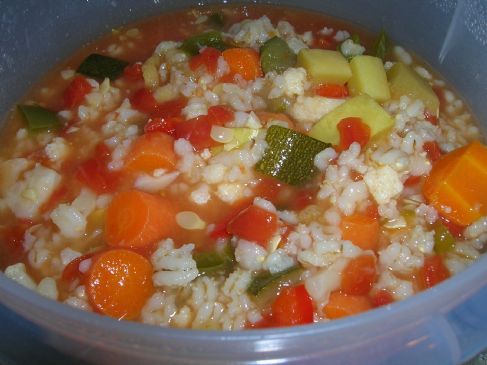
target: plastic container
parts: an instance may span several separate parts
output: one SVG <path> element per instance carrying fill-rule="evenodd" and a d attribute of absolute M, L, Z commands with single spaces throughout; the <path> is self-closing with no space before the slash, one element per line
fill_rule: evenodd
<path fill-rule="evenodd" d="M 106 364 L 130 363 L 145 364 L 325 364 L 462 364 L 487 346 L 487 255 L 456 277 L 410 299 L 354 317 L 329 323 L 283 329 L 244 331 L 235 333 L 168 329 L 115 320 L 75 310 L 67 306 L 42 298 L 10 281 L 0 274 L 0 303 L 25 319 L 20 330 L 34 340 L 60 350 L 87 363 Z M 487 131 L 487 68 L 487 26 L 487 1 L 465 0 L 452 1 L 442 0 L 415 1 L 317 0 L 286 1 L 278 3 L 309 9 L 314 9 L 360 24 L 373 31 L 383 28 L 399 43 L 419 54 L 441 73 L 463 95 L 482 124 L 483 131 Z M 27 88 L 55 62 L 67 56 L 80 45 L 115 26 L 136 20 L 169 9 L 191 5 L 193 1 L 133 1 L 101 0 L 94 2 L 69 2 L 53 0 L 46 2 L 29 1 L 3 3 L 0 27 L 0 115 L 5 115 L 9 107 L 20 98 Z M 6 321 L 10 312 L 4 309 L 0 313 Z"/>

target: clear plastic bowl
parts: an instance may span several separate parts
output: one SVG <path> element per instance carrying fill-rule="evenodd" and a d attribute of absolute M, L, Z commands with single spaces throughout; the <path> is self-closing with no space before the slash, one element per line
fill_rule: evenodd
<path fill-rule="evenodd" d="M 462 364 L 487 346 L 487 255 L 452 279 L 402 302 L 393 304 L 361 315 L 329 323 L 281 329 L 226 332 L 169 329 L 116 320 L 76 310 L 41 297 L 0 275 L 0 307 L 1 316 L 8 316 L 13 311 L 29 324 L 21 329 L 35 340 L 90 363 L 103 364 L 134 363 L 141 364 L 325 364 Z M 373 31 L 384 28 L 395 41 L 420 55 L 442 74 L 464 97 L 480 121 L 483 131 L 487 126 L 487 68 L 487 0 L 376 1 L 372 0 L 303 0 L 297 1 L 285 0 L 277 4 L 317 10 L 360 24 Z M 134 1 L 100 0 L 95 2 L 27 1 L 3 3 L 0 24 L 0 81 L 0 116 L 5 115 L 9 108 L 24 94 L 28 87 L 55 63 L 89 40 L 116 26 L 167 10 L 194 5 L 193 1 Z"/>

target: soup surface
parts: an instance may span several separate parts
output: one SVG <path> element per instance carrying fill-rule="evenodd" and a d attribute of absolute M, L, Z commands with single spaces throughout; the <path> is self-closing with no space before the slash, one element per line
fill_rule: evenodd
<path fill-rule="evenodd" d="M 217 8 L 200 8 L 162 15 L 132 26 L 119 29 L 85 47 L 47 76 L 10 115 L 0 146 L 0 268 L 9 278 L 50 298 L 82 310 L 163 326 L 233 330 L 321 322 L 356 314 L 406 298 L 435 285 L 468 267 L 481 253 L 487 237 L 487 149 L 480 141 L 481 135 L 464 103 L 435 72 L 399 46 L 391 45 L 385 32 L 374 36 L 347 24 L 316 13 L 262 6 Z"/>

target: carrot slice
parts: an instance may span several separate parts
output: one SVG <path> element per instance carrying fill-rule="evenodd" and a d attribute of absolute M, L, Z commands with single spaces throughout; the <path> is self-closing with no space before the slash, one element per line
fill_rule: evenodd
<path fill-rule="evenodd" d="M 105 315 L 119 319 L 133 319 L 138 317 L 143 306 L 153 292 L 152 276 L 153 270 L 151 263 L 142 255 L 126 249 L 113 249 L 97 255 L 88 272 L 87 281 L 87 292 L 89 300 L 95 310 Z"/>
<path fill-rule="evenodd" d="M 357 314 L 369 310 L 373 308 L 369 298 L 367 296 L 357 295 L 348 295 L 341 292 L 335 291 L 330 294 L 329 300 L 323 310 L 327 318 L 331 319 L 335 319 Z"/>
<path fill-rule="evenodd" d="M 429 176 L 425 180 L 423 187 L 423 193 L 428 203 L 437 209 L 443 217 L 461 226 L 469 225 L 482 216 L 487 214 L 487 161 L 487 147 L 474 140 L 470 144 L 445 155 L 435 162 Z"/>
<path fill-rule="evenodd" d="M 176 226 L 174 207 L 170 201 L 159 196 L 154 195 L 134 190 L 122 192 L 115 196 L 109 205 L 106 212 L 105 231 L 105 238 L 108 245 L 114 247 L 122 247 L 141 248 L 149 246 L 169 234 Z"/>
<path fill-rule="evenodd" d="M 155 132 L 142 135 L 135 141 L 128 154 L 125 160 L 124 171 L 131 172 L 151 172 L 156 169 L 163 168 L 172 170 L 175 166 L 176 158 L 173 147 L 173 138 L 165 133 L 161 132 Z"/>
<path fill-rule="evenodd" d="M 368 215 L 357 213 L 348 216 L 344 216 L 340 224 L 343 239 L 352 241 L 353 244 L 365 250 L 369 249 L 372 250 L 376 250 L 378 246 L 378 243 L 380 228 L 378 220 Z"/>
<path fill-rule="evenodd" d="M 376 267 L 376 260 L 374 256 L 369 254 L 365 254 L 352 259 L 351 259 L 342 272 L 341 290 L 346 294 L 357 295 L 367 295 L 371 289 L 374 282 L 377 276 Z"/>
<path fill-rule="evenodd" d="M 258 52 L 251 48 L 231 48 L 223 51 L 222 55 L 229 67 L 231 75 L 239 74 L 246 80 L 253 80 L 263 75 L 260 63 L 260 58 Z"/>

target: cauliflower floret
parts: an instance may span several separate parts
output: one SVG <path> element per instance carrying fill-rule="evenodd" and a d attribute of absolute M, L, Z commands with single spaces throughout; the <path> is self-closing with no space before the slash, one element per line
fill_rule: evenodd
<path fill-rule="evenodd" d="M 356 43 L 351 39 L 347 39 L 341 44 L 340 49 L 343 55 L 348 58 L 353 57 L 358 55 L 362 55 L 365 51 L 365 47 L 361 45 Z"/>
<path fill-rule="evenodd" d="M 18 218 L 30 219 L 36 216 L 41 205 L 47 201 L 58 186 L 61 181 L 61 176 L 55 171 L 38 164 L 35 167 L 35 168 L 26 172 L 23 180 L 15 184 L 7 191 L 5 199 L 8 206 Z"/>
<path fill-rule="evenodd" d="M 383 166 L 376 169 L 371 169 L 364 175 L 364 180 L 370 192 L 374 197 L 378 204 L 387 204 L 390 200 L 401 192 L 403 188 L 403 185 L 397 173 L 390 166 Z"/>
<path fill-rule="evenodd" d="M 282 75 L 284 79 L 284 91 L 286 95 L 291 96 L 298 95 L 302 95 L 307 87 L 307 80 L 306 82 L 307 77 L 306 70 L 300 67 L 301 68 L 290 68 L 284 71 Z"/>
<path fill-rule="evenodd" d="M 308 97 L 304 96 L 298 96 L 296 102 L 292 105 L 290 109 L 290 113 L 293 118 L 299 122 L 304 123 L 314 123 L 318 121 L 323 116 L 331 111 L 344 102 L 344 99 L 339 99 L 327 98 L 319 96 Z"/>

